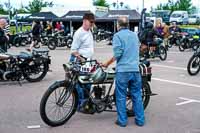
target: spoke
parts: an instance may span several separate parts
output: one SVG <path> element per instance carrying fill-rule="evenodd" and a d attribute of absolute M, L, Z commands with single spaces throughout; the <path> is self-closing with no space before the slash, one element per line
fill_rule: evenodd
<path fill-rule="evenodd" d="M 57 98 L 56 89 L 55 91 L 55 99 L 57 103 Z"/>

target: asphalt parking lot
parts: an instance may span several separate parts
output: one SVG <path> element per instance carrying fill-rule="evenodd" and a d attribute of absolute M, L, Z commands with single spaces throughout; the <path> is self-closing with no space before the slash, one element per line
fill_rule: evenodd
<path fill-rule="evenodd" d="M 114 123 L 116 119 L 116 113 L 104 112 L 100 114 L 90 115 L 76 113 L 67 123 L 62 126 L 53 128 L 48 126 L 41 120 L 39 112 L 39 105 L 42 96 L 49 86 L 55 81 L 64 79 L 64 72 L 61 64 L 68 62 L 70 53 L 69 49 L 63 48 L 59 48 L 53 51 L 50 51 L 52 62 L 50 68 L 53 72 L 48 72 L 47 76 L 40 82 L 34 83 L 30 83 L 23 81 L 21 86 L 16 82 L 0 82 L 0 133 L 67 133 L 114 133 L 119 132 L 128 133 L 132 132 L 137 133 L 200 133 L 200 125 L 199 127 L 200 119 L 200 85 L 199 81 L 200 75 L 194 76 L 191 77 L 187 72 L 186 67 L 189 59 L 192 55 L 192 51 L 188 50 L 184 52 L 179 52 L 178 48 L 174 47 L 169 50 L 167 60 L 162 62 L 158 59 L 151 60 L 152 72 L 152 80 L 150 84 L 152 91 L 159 95 L 152 96 L 149 105 L 145 111 L 146 119 L 146 123 L 144 127 L 137 127 L 134 123 L 134 118 L 129 118 L 128 126 L 124 128 L 117 127 Z M 112 55 L 112 47 L 104 44 L 97 44 L 95 50 L 95 58 L 102 62 L 108 60 Z M 12 47 L 9 52 L 17 53 L 26 49 L 23 47 L 18 48 Z M 31 130 L 30 126 L 37 126 Z"/>

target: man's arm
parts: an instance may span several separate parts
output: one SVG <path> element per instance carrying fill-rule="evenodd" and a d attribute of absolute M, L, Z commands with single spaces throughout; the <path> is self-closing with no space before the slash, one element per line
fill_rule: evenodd
<path fill-rule="evenodd" d="M 79 60 L 84 61 L 84 60 L 78 52 L 78 48 L 79 49 L 81 44 L 80 39 L 80 37 L 78 33 L 76 31 L 73 38 L 73 40 L 71 48 L 71 55 L 72 55 L 78 58 Z"/>
<path fill-rule="evenodd" d="M 119 36 L 118 35 L 114 35 L 113 40 L 113 50 L 114 56 L 110 59 L 104 64 L 101 66 L 107 67 L 111 64 L 116 60 L 119 60 L 120 59 L 122 55 L 124 50 L 123 50 L 122 46 L 121 42 L 122 43 L 120 40 Z"/>

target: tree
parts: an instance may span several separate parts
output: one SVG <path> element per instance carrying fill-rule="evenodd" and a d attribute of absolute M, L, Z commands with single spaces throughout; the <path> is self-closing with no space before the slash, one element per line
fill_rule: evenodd
<path fill-rule="evenodd" d="M 173 11 L 178 10 L 182 10 L 186 11 L 191 12 L 195 9 L 197 8 L 192 7 L 191 0 L 178 0 L 175 2 L 174 2 L 170 0 L 169 0 L 167 4 L 162 4 L 158 5 L 156 9 L 159 10 L 169 10 Z"/>
<path fill-rule="evenodd" d="M 26 8 L 28 11 L 29 12 L 33 13 L 38 12 L 40 12 L 43 6 L 44 7 L 52 7 L 53 6 L 53 2 L 46 2 L 45 0 L 45 2 L 42 0 L 34 0 L 31 2 L 29 2 L 29 4 Z"/>
<path fill-rule="evenodd" d="M 93 5 L 98 6 L 110 7 L 109 6 L 109 4 L 105 1 L 107 0 L 93 0 Z"/>
<path fill-rule="evenodd" d="M 7 14 L 8 12 L 4 9 L 2 4 L 0 4 L 0 14 Z"/>

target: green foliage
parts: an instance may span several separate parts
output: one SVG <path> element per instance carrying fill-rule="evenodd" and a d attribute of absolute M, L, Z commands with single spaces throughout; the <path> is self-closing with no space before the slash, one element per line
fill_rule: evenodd
<path fill-rule="evenodd" d="M 53 6 L 53 2 L 45 2 L 42 0 L 34 0 L 31 2 L 29 2 L 29 4 L 26 8 L 28 11 L 29 12 L 33 13 L 40 12 L 43 6 L 44 7 L 52 7 Z"/>
<path fill-rule="evenodd" d="M 14 26 L 10 26 L 10 33 L 12 34 L 16 34 L 16 27 Z M 24 32 L 28 30 L 29 32 L 31 30 L 31 26 L 23 26 L 22 28 L 22 32 Z M 18 33 L 19 31 L 19 26 L 18 28 Z"/>
<path fill-rule="evenodd" d="M 8 14 L 8 12 L 4 9 L 2 4 L 0 4 L 0 14 Z"/>
<path fill-rule="evenodd" d="M 98 6 L 100 6 L 109 7 L 108 2 L 107 4 L 106 0 L 93 0 L 93 5 Z"/>
<path fill-rule="evenodd" d="M 189 11 L 187 12 L 191 13 L 195 10 L 197 9 L 194 7 L 192 7 L 192 5 L 191 0 L 183 0 L 175 1 L 177 2 L 171 1 L 169 0 L 167 4 L 161 4 L 157 6 L 156 10 L 172 10 L 170 11 L 180 10 Z"/>

